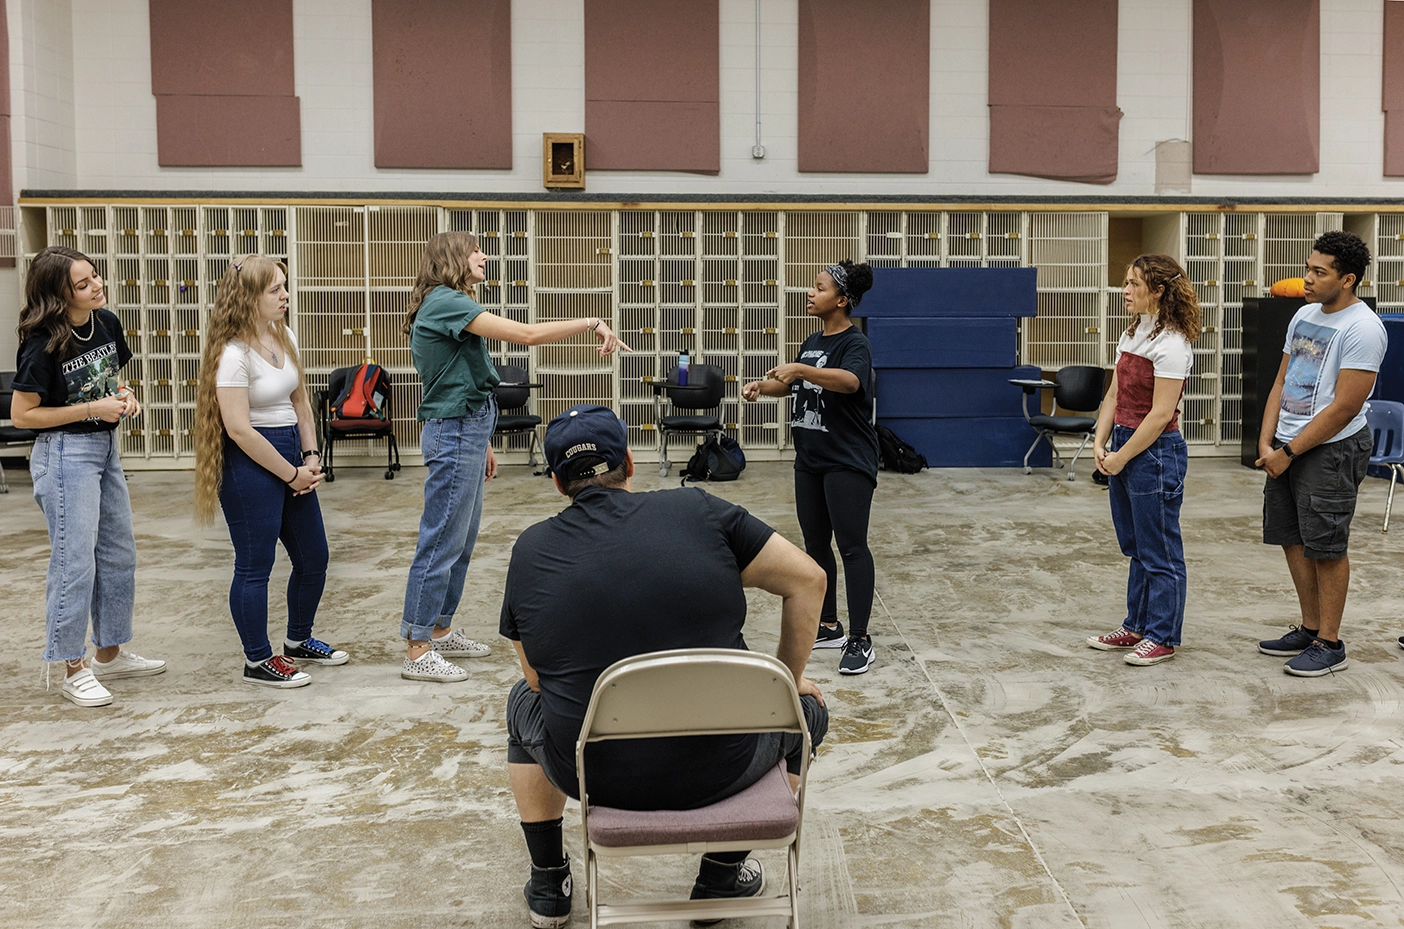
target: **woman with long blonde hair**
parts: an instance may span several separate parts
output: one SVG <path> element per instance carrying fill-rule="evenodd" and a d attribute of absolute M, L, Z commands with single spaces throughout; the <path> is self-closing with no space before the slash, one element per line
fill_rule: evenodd
<path fill-rule="evenodd" d="M 450 628 L 461 597 L 481 515 L 485 481 L 495 476 L 497 464 L 490 442 L 497 414 L 493 391 L 500 380 L 485 343 L 490 339 L 522 345 L 545 344 L 590 332 L 598 340 L 601 357 L 627 348 L 599 316 L 526 325 L 488 312 L 471 297 L 473 288 L 484 280 L 487 259 L 473 234 L 447 231 L 429 239 L 409 301 L 404 331 L 409 337 L 413 362 L 424 388 L 417 418 L 423 423 L 421 447 L 428 472 L 424 487 L 425 502 L 416 551 L 409 573 L 400 631 L 408 646 L 401 677 L 413 680 L 449 682 L 466 680 L 468 673 L 444 657 L 481 657 L 490 649 Z"/>
<path fill-rule="evenodd" d="M 1201 335 L 1201 312 L 1197 296 L 1183 268 L 1168 255 L 1141 255 L 1128 266 L 1122 296 L 1131 320 L 1118 342 L 1114 375 L 1099 412 L 1093 452 L 1098 470 L 1108 476 L 1112 520 L 1122 552 L 1130 558 L 1126 618 L 1116 631 L 1087 639 L 1092 647 L 1103 650 L 1130 650 L 1124 661 L 1145 667 L 1172 658 L 1181 641 L 1186 599 L 1187 577 L 1179 519 L 1187 464 L 1187 446 L 1178 428 L 1179 406 L 1193 363 L 1192 343 Z"/>
<path fill-rule="evenodd" d="M 286 266 L 260 254 L 232 258 L 220 283 L 207 330 L 197 398 L 195 515 L 203 522 L 212 521 L 217 503 L 222 507 L 235 551 L 235 567 L 229 606 L 244 649 L 244 682 L 283 688 L 305 686 L 312 678 L 295 667 L 294 661 L 333 665 L 346 664 L 348 654 L 312 637 L 314 619 L 325 584 L 328 548 L 316 490 L 322 477 L 315 425 L 294 333 L 286 322 L 288 299 Z M 268 636 L 268 583 L 280 539 L 293 565 L 287 591 L 288 621 L 282 655 L 274 655 Z"/>

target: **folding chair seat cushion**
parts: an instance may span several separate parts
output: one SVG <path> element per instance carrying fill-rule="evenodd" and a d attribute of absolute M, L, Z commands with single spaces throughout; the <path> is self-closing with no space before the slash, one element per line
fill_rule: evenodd
<path fill-rule="evenodd" d="M 0 425 L 0 442 L 24 442 L 34 440 L 38 434 L 29 430 L 16 427 L 9 425 Z"/>
<path fill-rule="evenodd" d="M 800 814 L 784 768 L 781 763 L 744 791 L 709 806 L 687 811 L 635 811 L 590 805 L 588 821 L 588 837 L 593 844 L 603 847 L 629 847 L 674 845 L 692 842 L 759 841 L 782 840 L 796 832 Z"/>
<path fill-rule="evenodd" d="M 1044 428 L 1062 432 L 1078 432 L 1095 430 L 1097 421 L 1095 417 L 1052 415 L 1039 414 L 1028 417 L 1030 424 L 1037 428 Z"/>
<path fill-rule="evenodd" d="M 540 417 L 532 415 L 516 414 L 499 414 L 495 428 L 496 432 L 508 432 L 523 431 L 534 428 L 540 425 L 542 421 Z"/>
<path fill-rule="evenodd" d="M 660 425 L 664 428 L 671 430 L 683 431 L 694 430 L 700 431 L 721 429 L 720 420 L 714 416 L 686 415 L 668 415 L 660 418 Z"/>
<path fill-rule="evenodd" d="M 393 430 L 393 424 L 385 420 L 375 418 L 357 419 L 331 419 L 327 422 L 331 429 L 341 432 L 374 432 L 379 434 L 388 433 Z"/>

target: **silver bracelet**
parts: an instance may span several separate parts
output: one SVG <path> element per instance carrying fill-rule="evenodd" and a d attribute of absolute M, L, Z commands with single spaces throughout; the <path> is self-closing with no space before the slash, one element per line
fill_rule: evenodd
<path fill-rule="evenodd" d="M 596 316 L 594 324 L 588 327 L 587 326 L 587 331 L 594 333 L 598 328 L 602 321 L 601 317 Z"/>

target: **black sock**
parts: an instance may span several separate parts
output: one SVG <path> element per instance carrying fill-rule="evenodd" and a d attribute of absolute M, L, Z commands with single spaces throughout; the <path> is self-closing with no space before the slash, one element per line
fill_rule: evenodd
<path fill-rule="evenodd" d="M 1317 635 L 1318 640 L 1322 642 L 1334 650 L 1341 648 L 1341 642 L 1338 640 L 1327 640 Z"/>
<path fill-rule="evenodd" d="M 1301 630 L 1314 637 L 1318 637 L 1319 629 L 1312 629 L 1308 628 L 1303 625 Z"/>
<path fill-rule="evenodd" d="M 739 864 L 746 860 L 750 851 L 735 851 L 733 852 L 712 852 L 707 854 L 706 857 L 711 860 L 721 864 Z"/>
<path fill-rule="evenodd" d="M 549 821 L 521 822 L 526 842 L 533 866 L 539 868 L 558 868 L 566 863 L 563 847 L 563 818 L 557 818 Z"/>

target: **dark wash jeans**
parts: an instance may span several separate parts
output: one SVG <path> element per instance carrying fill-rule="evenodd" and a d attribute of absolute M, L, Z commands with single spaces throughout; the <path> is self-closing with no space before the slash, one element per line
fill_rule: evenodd
<path fill-rule="evenodd" d="M 284 545 L 293 566 L 287 589 L 287 638 L 295 642 L 309 638 L 325 583 L 328 560 L 328 546 L 316 492 L 296 496 L 281 478 L 256 463 L 232 440 L 226 440 L 220 499 L 235 551 L 235 569 L 230 591 L 230 609 L 248 661 L 264 661 L 274 653 L 268 637 L 268 584 L 279 540 Z M 301 437 L 297 426 L 257 428 L 291 465 L 301 463 Z"/>
<path fill-rule="evenodd" d="M 1109 494 L 1112 517 L 1121 551 L 1131 559 L 1127 590 L 1127 615 L 1124 627 L 1161 645 L 1180 646 L 1186 600 L 1187 576 L 1179 518 L 1183 499 L 1184 481 L 1187 465 L 1187 446 L 1179 430 L 1163 432 L 1146 450 L 1127 462 L 1121 473 L 1110 477 Z M 1113 447 L 1118 450 L 1128 441 L 1135 430 L 1118 425 L 1113 429 Z"/>

